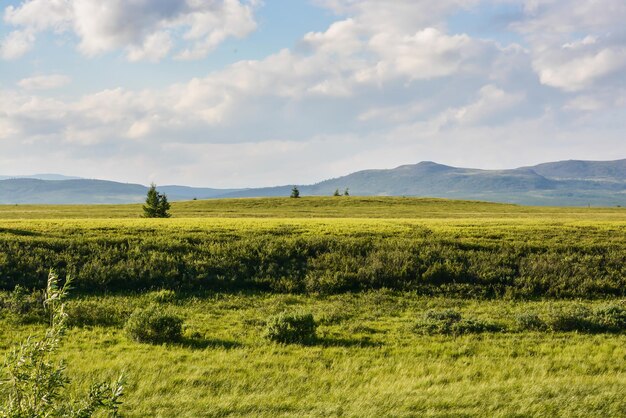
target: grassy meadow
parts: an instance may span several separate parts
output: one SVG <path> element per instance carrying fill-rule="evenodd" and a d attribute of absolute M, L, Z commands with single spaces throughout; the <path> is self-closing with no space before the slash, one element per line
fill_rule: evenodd
<path fill-rule="evenodd" d="M 94 377 L 114 378 L 123 370 L 127 380 L 121 414 L 128 417 L 325 416 L 375 417 L 384 416 L 590 417 L 626 416 L 626 332 L 589 326 L 589 317 L 626 305 L 626 208 L 544 208 L 433 199 L 340 197 L 289 199 L 239 199 L 172 203 L 172 219 L 141 219 L 141 205 L 97 206 L 0 206 L 0 353 L 32 334 L 41 335 L 46 326 L 27 303 L 21 314 L 10 310 L 11 290 L 18 284 L 28 291 L 43 288 L 49 267 L 74 277 L 74 291 L 68 305 L 71 326 L 58 357 L 67 361 L 73 391 L 85 388 Z M 155 304 L 185 320 L 181 340 L 158 345 L 135 342 L 127 336 L 123 325 L 135 309 Z M 303 344 L 279 344 L 262 337 L 269 317 L 284 311 L 312 312 L 318 326 L 316 339 Z M 463 332 L 436 332 L 419 327 L 428 313 L 452 311 L 472 325 Z M 534 317 L 541 318 L 542 326 L 530 326 Z"/>

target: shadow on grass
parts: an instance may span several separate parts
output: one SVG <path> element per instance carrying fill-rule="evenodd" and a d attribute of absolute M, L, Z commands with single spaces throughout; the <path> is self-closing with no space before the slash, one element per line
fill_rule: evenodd
<path fill-rule="evenodd" d="M 384 345 L 379 342 L 374 342 L 367 339 L 350 339 L 331 337 L 319 337 L 312 340 L 288 343 L 291 344 L 309 347 L 333 347 L 356 348 L 365 348 L 380 347 Z"/>
<path fill-rule="evenodd" d="M 183 337 L 179 343 L 182 347 L 191 349 L 196 350 L 201 350 L 209 348 L 218 349 L 229 349 L 240 348 L 244 345 L 235 341 L 224 340 L 220 339 L 209 339 L 201 337 L 196 338 L 192 337 Z"/>
<path fill-rule="evenodd" d="M 39 236 L 43 235 L 41 233 L 25 230 L 6 228 L 0 228 L 0 233 L 6 233 L 19 236 Z"/>
<path fill-rule="evenodd" d="M 310 345 L 313 345 L 327 347 L 364 348 L 381 347 L 383 344 L 379 342 L 375 342 L 368 339 L 350 339 L 330 337 L 326 337 L 324 338 L 319 338 Z"/>

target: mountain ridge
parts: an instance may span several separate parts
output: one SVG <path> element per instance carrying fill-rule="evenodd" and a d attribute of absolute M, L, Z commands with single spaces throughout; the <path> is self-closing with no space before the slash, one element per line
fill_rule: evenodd
<path fill-rule="evenodd" d="M 626 159 L 607 161 L 566 160 L 510 169 L 492 170 L 455 167 L 430 161 L 404 165 L 391 169 L 375 169 L 363 170 L 308 185 L 298 185 L 302 195 L 332 195 L 335 190 L 349 188 L 351 194 L 367 196 L 416 196 L 480 200 L 531 205 L 578 206 L 626 206 Z M 40 203 L 57 204 L 138 203 L 144 200 L 147 186 L 138 184 L 76 178 L 51 174 L 45 174 L 51 178 L 58 176 L 66 179 L 43 180 L 27 176 L 0 180 L 0 204 L 17 204 Z M 293 185 L 242 189 L 222 189 L 167 185 L 157 187 L 172 201 L 199 199 L 288 196 Z"/>

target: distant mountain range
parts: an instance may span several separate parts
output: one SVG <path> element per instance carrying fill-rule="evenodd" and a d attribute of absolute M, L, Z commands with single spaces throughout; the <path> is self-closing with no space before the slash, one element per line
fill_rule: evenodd
<path fill-rule="evenodd" d="M 56 174 L 33 174 L 35 175 L 9 176 L 4 176 L 0 175 L 0 180 L 15 179 L 29 179 L 50 180 L 67 180 L 82 179 L 79 177 L 75 177 Z"/>
<path fill-rule="evenodd" d="M 579 206 L 626 206 L 626 159 L 614 161 L 565 161 L 540 164 L 536 166 L 505 170 L 484 170 L 452 167 L 431 162 L 425 162 L 384 170 L 365 170 L 311 185 L 298 185 L 301 195 L 332 195 L 336 188 L 343 192 L 347 187 L 352 195 L 371 196 L 421 196 L 479 200 L 530 205 Z M 141 185 L 99 180 L 91 180 L 50 174 L 16 177 L 0 176 L 0 204 L 16 204 L 39 203 L 53 204 L 106 203 L 128 203 L 143 202 L 148 187 Z M 198 188 L 182 186 L 158 186 L 159 191 L 165 193 L 171 201 L 218 198 L 288 196 L 293 185 L 266 188 L 230 189 Z"/>

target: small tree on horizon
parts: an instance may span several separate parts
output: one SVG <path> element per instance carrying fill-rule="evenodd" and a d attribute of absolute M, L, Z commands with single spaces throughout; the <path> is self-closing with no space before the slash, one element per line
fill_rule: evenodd
<path fill-rule="evenodd" d="M 349 192 L 349 188 L 346 188 L 344 192 L 344 196 L 350 196 Z"/>
<path fill-rule="evenodd" d="M 337 197 L 340 196 L 341 196 L 341 195 L 338 188 L 337 188 L 334 193 L 333 196 Z"/>
<path fill-rule="evenodd" d="M 168 212 L 170 208 L 170 205 L 165 194 L 160 193 L 156 190 L 156 186 L 153 182 L 150 188 L 147 193 L 146 203 L 143 207 L 144 213 L 143 218 L 168 218 L 171 216 Z"/>
<path fill-rule="evenodd" d="M 293 186 L 290 197 L 293 198 L 300 198 L 300 193 L 298 188 L 296 187 L 298 186 Z"/>

